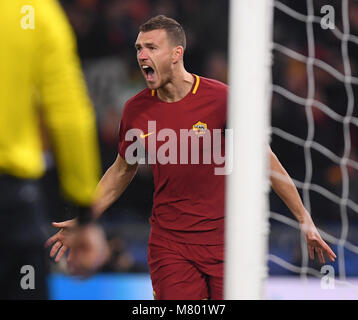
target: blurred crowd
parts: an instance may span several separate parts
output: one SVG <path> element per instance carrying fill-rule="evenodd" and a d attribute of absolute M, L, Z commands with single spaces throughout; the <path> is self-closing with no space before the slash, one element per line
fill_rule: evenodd
<path fill-rule="evenodd" d="M 111 165 L 117 154 L 117 137 L 120 118 L 126 100 L 144 88 L 145 84 L 137 64 L 134 45 L 139 25 L 154 15 L 164 14 L 178 20 L 186 30 L 188 44 L 184 59 L 188 71 L 227 83 L 228 0 L 60 0 L 76 34 L 79 52 L 90 95 L 96 111 L 100 141 L 103 172 Z M 152 176 L 149 167 L 141 166 L 139 172 L 120 200 L 115 203 L 102 218 L 113 251 L 112 258 L 103 270 L 108 271 L 146 271 L 146 243 L 149 231 L 148 219 L 151 213 L 153 185 Z M 307 108 L 275 92 L 272 96 L 272 126 L 304 139 L 308 137 Z M 308 93 L 307 65 L 274 50 L 273 69 L 273 83 L 286 89 L 299 97 L 306 98 Z M 313 66 L 315 100 L 324 104 L 341 116 L 345 117 L 349 101 L 346 85 L 319 67 Z M 303 55 L 308 56 L 308 43 L 306 25 L 275 8 L 274 41 Z M 316 107 L 312 107 L 314 130 L 313 140 L 331 151 L 339 157 L 343 157 L 344 147 L 343 123 L 332 119 Z M 339 197 L 343 194 L 342 173 L 340 165 L 311 148 L 312 170 L 311 182 L 321 186 Z M 271 138 L 273 149 L 291 176 L 298 181 L 305 181 L 307 170 L 304 148 L 273 134 Z M 315 56 L 344 75 L 344 62 L 342 58 L 341 41 L 329 30 L 324 30 L 316 22 L 313 27 Z M 310 192 L 311 213 L 319 227 L 339 238 L 341 225 L 341 206 L 315 192 Z M 341 1 L 325 1 L 315 0 L 315 16 L 322 16 L 320 9 L 323 4 L 330 4 L 335 8 L 336 27 L 343 31 Z M 358 204 L 358 171 L 349 166 L 349 198 Z M 51 207 L 51 219 L 64 220 L 63 208 L 54 191 L 49 197 Z M 352 74 L 358 77 L 358 45 L 349 41 L 348 52 Z M 358 3 L 350 0 L 350 33 L 358 36 Z M 281 200 L 271 192 L 270 197 L 271 211 L 293 217 Z M 358 161 L 357 126 L 350 125 L 351 150 L 348 158 Z M 287 246 L 287 238 L 279 231 L 270 235 L 270 242 L 273 247 Z M 303 14 L 307 14 L 306 1 L 279 1 Z M 52 184 L 55 178 L 55 170 L 49 170 L 44 180 L 44 184 Z M 348 210 L 350 226 L 358 225 L 357 213 Z M 272 220 L 272 231 L 281 226 Z M 357 97 L 357 86 L 353 84 L 353 95 Z M 293 252 L 297 259 L 299 265 L 300 253 Z M 354 116 L 358 116 L 358 108 L 354 108 Z M 355 242 L 353 234 L 349 241 Z"/>

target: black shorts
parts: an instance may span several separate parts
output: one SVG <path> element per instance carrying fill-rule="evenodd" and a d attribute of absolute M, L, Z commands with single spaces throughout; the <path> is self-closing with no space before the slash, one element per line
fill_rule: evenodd
<path fill-rule="evenodd" d="M 0 289 L 0 300 L 13 299 L 48 299 L 47 281 L 48 269 L 48 261 L 44 247 L 45 235 L 43 231 L 45 219 L 42 205 L 40 185 L 38 181 L 20 179 L 5 175 L 0 175 Z"/>

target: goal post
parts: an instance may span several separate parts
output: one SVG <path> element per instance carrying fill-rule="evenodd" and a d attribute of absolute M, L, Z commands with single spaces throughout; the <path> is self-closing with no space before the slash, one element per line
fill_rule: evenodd
<path fill-rule="evenodd" d="M 226 154 L 227 161 L 231 161 L 233 170 L 227 177 L 226 206 L 225 258 L 224 287 L 224 298 L 229 300 L 238 299 L 263 299 L 264 281 L 267 275 L 268 219 L 269 215 L 268 196 L 269 189 L 268 178 L 269 171 L 268 160 L 269 128 L 270 119 L 269 115 L 271 76 L 271 56 L 273 5 L 272 0 L 230 0 L 229 30 L 229 103 L 227 128 L 233 130 L 233 146 L 227 145 Z"/>

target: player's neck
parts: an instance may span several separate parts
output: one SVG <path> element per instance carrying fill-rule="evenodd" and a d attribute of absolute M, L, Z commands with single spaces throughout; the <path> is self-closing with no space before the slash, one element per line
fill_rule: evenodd
<path fill-rule="evenodd" d="M 194 78 L 191 73 L 187 72 L 183 66 L 173 73 L 174 75 L 172 79 L 164 86 L 157 90 L 157 95 L 160 100 L 167 102 L 175 102 L 179 101 L 185 97 L 190 91 L 194 82 Z"/>

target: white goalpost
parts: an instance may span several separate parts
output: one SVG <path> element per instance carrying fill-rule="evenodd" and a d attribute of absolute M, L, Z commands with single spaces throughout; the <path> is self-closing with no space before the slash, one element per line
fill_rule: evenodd
<path fill-rule="evenodd" d="M 229 14 L 229 106 L 227 127 L 232 130 L 233 146 L 227 141 L 226 160 L 232 170 L 227 176 L 224 293 L 224 299 L 356 299 L 358 290 L 358 197 L 357 193 L 358 179 L 357 135 L 358 119 L 356 105 L 358 88 L 357 63 L 358 41 L 358 25 L 352 12 L 358 11 L 358 2 L 351 0 L 331 1 L 329 5 L 318 0 L 307 0 L 300 2 L 292 2 L 281 0 L 231 0 Z M 287 215 L 274 199 L 273 206 L 269 209 L 269 168 L 267 147 L 270 140 L 282 152 L 284 161 L 291 164 L 291 176 L 297 188 L 301 192 L 304 205 L 311 214 L 321 236 L 338 256 L 335 263 L 326 262 L 323 266 L 309 259 L 306 240 L 293 216 Z M 328 6 L 335 14 L 335 22 L 328 27 L 321 24 Z M 269 238 L 269 218 L 274 231 Z M 270 62 L 273 54 L 275 58 L 275 66 Z M 290 241 L 288 252 L 285 242 Z M 268 278 L 268 266 L 272 276 Z M 271 110 L 271 93 L 273 105 Z"/>
<path fill-rule="evenodd" d="M 231 0 L 230 4 L 229 31 L 229 81 L 230 91 L 229 95 L 228 128 L 233 130 L 233 150 L 227 144 L 226 159 L 232 162 L 232 173 L 227 176 L 225 254 L 224 298 L 229 300 L 238 299 L 263 299 L 264 282 L 267 272 L 268 214 L 268 173 L 269 112 L 270 100 L 271 70 L 271 56 L 273 4 L 271 0 Z"/>

